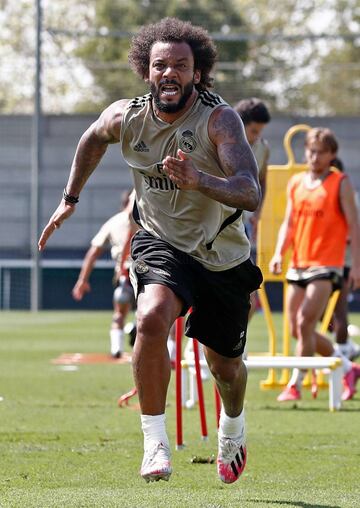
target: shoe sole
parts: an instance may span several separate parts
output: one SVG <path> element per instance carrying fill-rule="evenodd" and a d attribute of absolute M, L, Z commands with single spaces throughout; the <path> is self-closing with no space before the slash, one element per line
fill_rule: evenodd
<path fill-rule="evenodd" d="M 142 475 L 142 477 L 146 482 L 146 483 L 159 481 L 160 480 L 169 481 L 170 475 L 171 477 L 171 472 L 167 472 L 169 473 L 151 473 L 144 475 Z"/>
<path fill-rule="evenodd" d="M 115 359 L 120 359 L 122 357 L 122 353 L 120 352 L 119 352 L 112 354 L 111 352 L 111 357 Z"/>

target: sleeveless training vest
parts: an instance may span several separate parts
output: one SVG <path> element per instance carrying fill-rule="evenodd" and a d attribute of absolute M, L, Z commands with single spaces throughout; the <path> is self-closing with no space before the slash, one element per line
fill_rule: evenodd
<path fill-rule="evenodd" d="M 130 101 L 122 118 L 120 141 L 124 158 L 132 171 L 136 193 L 136 201 L 140 224 L 146 230 L 180 250 L 189 254 L 210 270 L 219 271 L 231 268 L 246 260 L 250 255 L 250 246 L 244 230 L 240 210 L 227 206 L 207 197 L 198 191 L 180 190 L 167 176 L 162 167 L 162 161 L 167 155 L 176 156 L 179 148 L 191 158 L 197 168 L 204 172 L 221 177 L 225 176 L 219 164 L 216 148 L 208 137 L 208 125 L 209 117 L 215 109 L 227 104 L 218 95 L 205 91 L 199 93 L 192 107 L 172 124 L 164 122 L 153 114 L 151 93 Z"/>
<path fill-rule="evenodd" d="M 346 220 L 340 206 L 339 190 L 341 182 L 345 175 L 338 172 L 331 172 L 317 188 L 309 189 L 305 186 L 304 178 L 306 173 L 302 172 L 293 176 L 289 182 L 289 195 L 293 208 L 293 243 L 296 247 L 293 251 L 290 266 L 297 268 L 304 268 L 312 266 L 320 266 L 343 267 L 347 234 L 348 230 Z"/>

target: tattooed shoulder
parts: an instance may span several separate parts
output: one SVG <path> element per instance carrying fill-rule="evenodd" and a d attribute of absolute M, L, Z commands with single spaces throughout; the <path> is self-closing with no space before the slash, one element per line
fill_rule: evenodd
<path fill-rule="evenodd" d="M 211 124 L 212 137 L 218 140 L 225 140 L 232 141 L 237 140 L 241 137 L 243 132 L 242 127 L 239 116 L 232 108 L 228 107 L 220 108 L 214 112 Z"/>

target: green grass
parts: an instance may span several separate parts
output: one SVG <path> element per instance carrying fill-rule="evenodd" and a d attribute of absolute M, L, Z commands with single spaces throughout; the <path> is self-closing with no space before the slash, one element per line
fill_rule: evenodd
<path fill-rule="evenodd" d="M 275 401 L 278 390 L 260 391 L 258 382 L 266 377 L 266 371 L 250 371 L 246 399 L 249 459 L 247 467 L 241 479 L 233 485 L 225 485 L 218 481 L 215 464 L 191 464 L 193 455 L 208 456 L 216 453 L 216 434 L 212 382 L 204 383 L 209 434 L 208 442 L 201 442 L 198 410 L 184 410 L 184 437 L 186 448 L 175 452 L 175 391 L 173 378 L 168 395 L 167 424 L 173 450 L 173 474 L 170 481 L 147 484 L 140 478 L 138 472 L 142 456 L 142 439 L 139 422 L 139 412 L 134 407 L 119 409 L 117 403 L 118 396 L 133 387 L 130 365 L 80 365 L 76 371 L 65 371 L 50 361 L 64 352 L 107 352 L 110 312 L 45 312 L 37 314 L 22 312 L 1 312 L 0 317 L 0 394 L 4 399 L 0 404 L 0 508 L 92 507 L 221 508 L 233 507 L 256 508 L 268 507 L 333 508 L 360 507 L 359 477 L 360 469 L 360 395 L 345 404 L 341 412 L 329 413 L 327 390 L 322 390 L 314 402 L 307 390 L 296 408 L 292 405 L 281 405 Z M 256 314 L 249 329 L 249 351 L 266 351 L 267 336 L 262 314 Z M 360 325 L 360 315 L 352 315 L 351 322 Z M 275 316 L 276 323 L 279 327 L 280 316 Z"/>

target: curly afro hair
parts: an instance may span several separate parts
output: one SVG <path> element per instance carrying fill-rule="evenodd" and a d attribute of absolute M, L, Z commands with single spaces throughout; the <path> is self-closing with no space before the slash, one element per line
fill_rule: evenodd
<path fill-rule="evenodd" d="M 150 57 L 151 48 L 155 42 L 186 42 L 191 48 L 194 58 L 194 65 L 195 69 L 200 71 L 201 75 L 200 82 L 195 86 L 199 90 L 204 90 L 213 87 L 213 78 L 209 75 L 217 59 L 217 51 L 214 43 L 206 30 L 199 26 L 194 26 L 189 22 L 185 22 L 175 18 L 171 18 L 167 17 L 154 24 L 145 25 L 140 30 L 133 38 L 129 55 L 129 61 L 133 70 L 144 79 L 148 77 L 149 73 Z"/>

